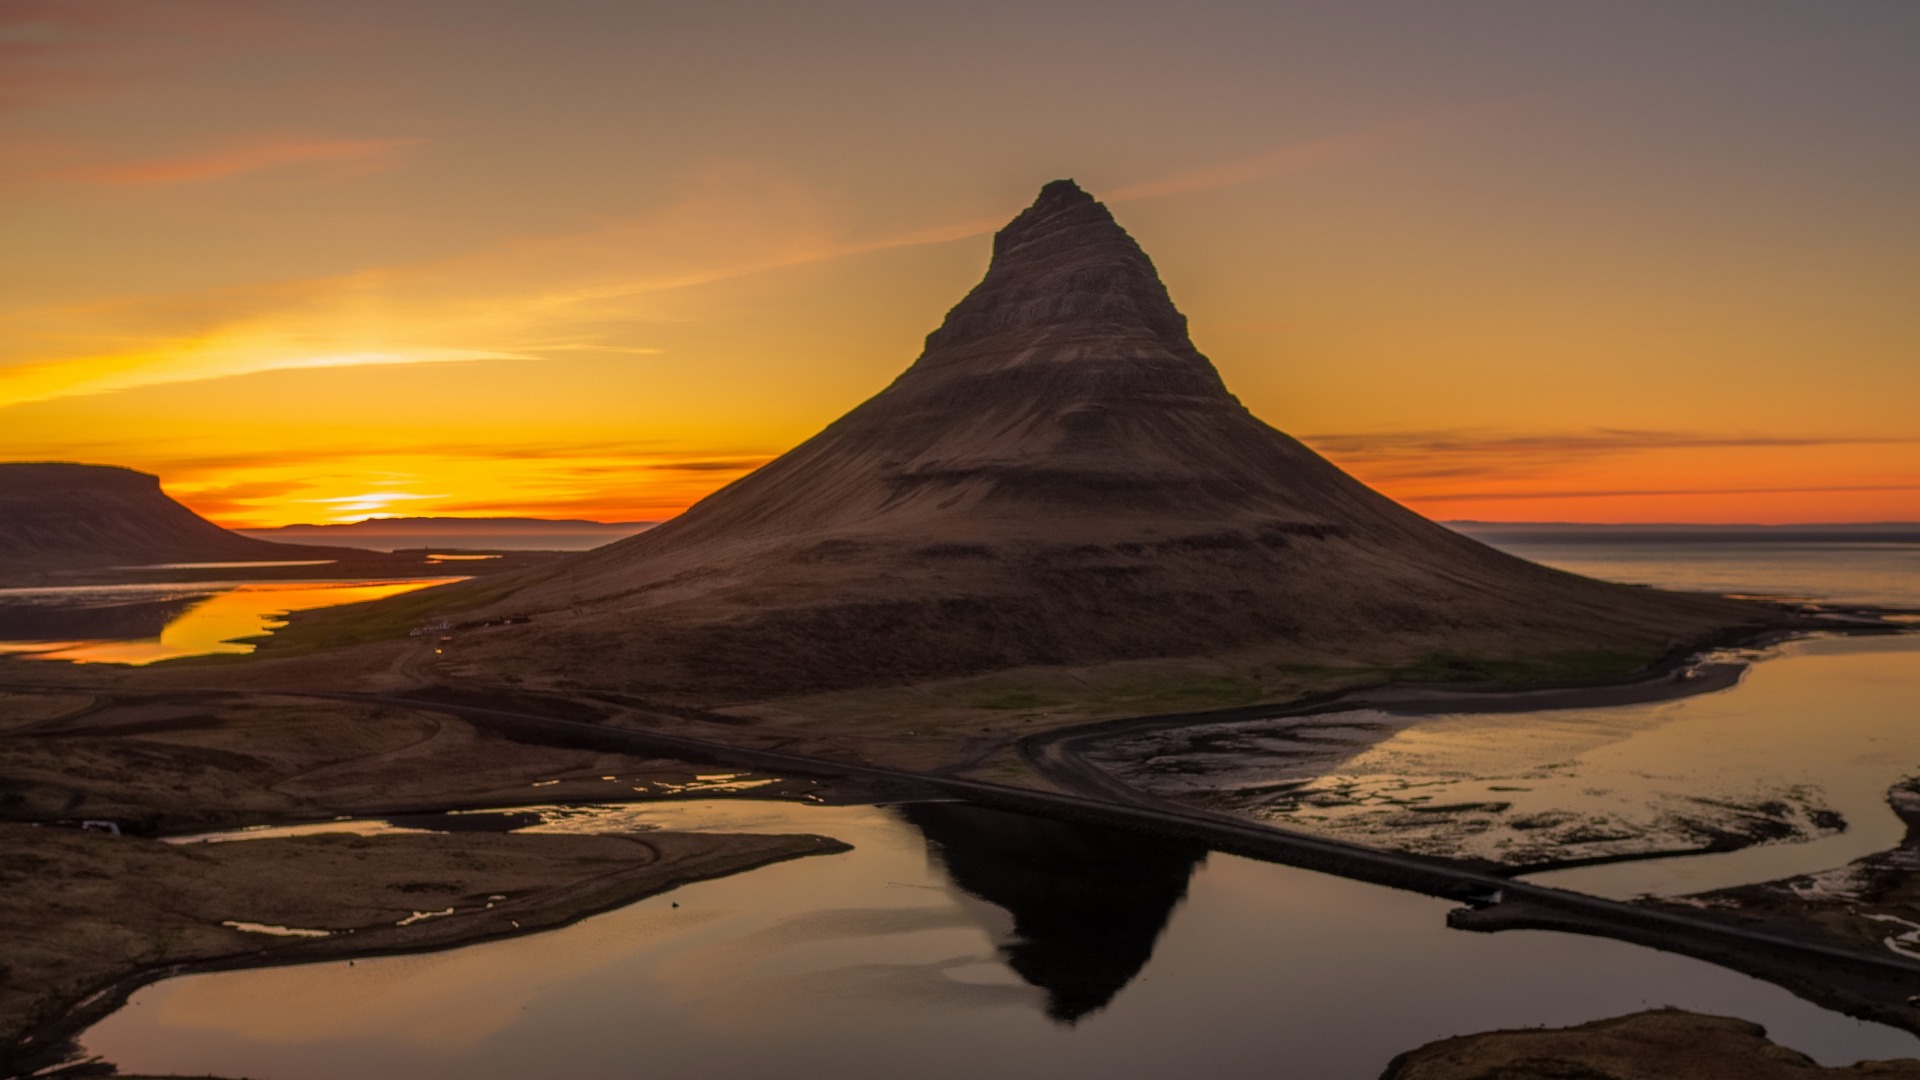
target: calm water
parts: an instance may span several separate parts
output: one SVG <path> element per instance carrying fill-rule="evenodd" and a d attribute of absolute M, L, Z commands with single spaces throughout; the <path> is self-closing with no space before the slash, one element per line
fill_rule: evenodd
<path fill-rule="evenodd" d="M 1825 1012 L 1769 985 L 1698 962 L 1609 941 L 1529 931 L 1477 936 L 1444 928 L 1447 903 L 1316 874 L 1090 830 L 944 804 L 893 810 L 721 802 L 627 809 L 604 821 L 575 817 L 559 828 L 686 826 L 827 833 L 854 843 L 854 852 L 793 862 L 681 889 L 551 932 L 440 953 L 175 978 L 138 992 L 129 1005 L 85 1034 L 84 1046 L 131 1071 L 247 1076 L 275 1080 L 365 1080 L 791 1076 L 892 1077 L 1375 1077 L 1395 1053 L 1445 1035 L 1516 1025 L 1570 1023 L 1665 1004 L 1753 1018 L 1783 1041 L 1831 1063 L 1920 1053 L 1920 1038 Z"/>
<path fill-rule="evenodd" d="M 1734 852 L 1586 867 L 1534 875 L 1542 883 L 1617 897 L 1686 894 L 1832 868 L 1898 844 L 1906 830 L 1885 799 L 1891 784 L 1920 772 L 1920 635 L 1807 639 L 1771 649 L 1729 690 L 1671 701 L 1598 709 L 1411 717 L 1364 711 L 1215 725 L 1174 733 L 1154 747 L 1123 744 L 1107 749 L 1116 764 L 1154 755 L 1154 769 L 1126 772 L 1136 782 L 1174 794 L 1204 792 L 1249 816 L 1357 843 L 1451 857 L 1489 858 L 1513 865 L 1700 848 L 1715 829 L 1739 829 L 1759 807 L 1797 835 L 1798 842 L 1763 843 Z M 1834 830 L 1826 814 L 1838 814 L 1846 827 Z"/>
<path fill-rule="evenodd" d="M 398 580 L 297 582 L 219 582 L 0 589 L 0 653 L 82 662 L 104 662 L 141 665 L 184 656 L 251 653 L 256 646 L 244 640 L 266 634 L 285 625 L 284 616 L 292 612 L 372 600 L 458 580 L 450 578 Z"/>
<path fill-rule="evenodd" d="M 854 852 L 793 862 L 677 890 L 552 932 L 434 954 L 175 978 L 150 987 L 84 1036 L 85 1047 L 127 1069 L 267 1078 L 608 1078 L 638 1075 L 896 1077 L 1375 1076 L 1394 1054 L 1446 1035 L 1535 1024 L 1564 1025 L 1663 1004 L 1747 1018 L 1827 1064 L 1920 1054 L 1920 1038 L 1821 1010 L 1773 986 L 1700 962 L 1611 941 L 1532 931 L 1477 936 L 1444 928 L 1447 903 L 1302 871 L 961 807 L 825 808 L 732 801 L 621 808 L 556 818 L 535 809 L 512 822 L 554 829 L 696 828 L 829 833 L 855 845 Z M 1920 638 L 1798 642 L 1756 666 L 1735 691 L 1646 707 L 1425 720 L 1365 741 L 1348 771 L 1413 783 L 1532 789 L 1502 798 L 1631 809 L 1707 790 L 1719 796 L 1793 789 L 1848 820 L 1846 831 L 1742 852 L 1558 872 L 1552 883 L 1616 895 L 1682 891 L 1836 865 L 1898 839 L 1884 788 L 1920 764 Z M 1678 552 L 1544 553 L 1542 559 L 1583 572 L 1675 587 L 1920 606 L 1913 551 L 1844 545 L 1764 552 L 1747 543 L 1716 558 L 1697 542 Z"/>
<path fill-rule="evenodd" d="M 1500 538 L 1493 545 L 1523 558 L 1598 579 L 1692 591 L 1793 598 L 1838 603 L 1920 608 L 1920 543 L 1861 540 L 1836 542 L 1709 541 L 1607 543 L 1589 540 L 1516 539 Z"/>
<path fill-rule="evenodd" d="M 1533 876 L 1543 884 L 1623 898 L 1642 894 L 1675 895 L 1770 880 L 1831 868 L 1898 845 L 1907 829 L 1888 804 L 1886 791 L 1896 782 L 1920 775 L 1920 636 L 1818 640 L 1787 645 L 1776 658 L 1755 665 L 1735 690 L 1653 708 L 1650 727 L 1583 759 L 1593 773 L 1605 773 L 1626 790 L 1764 795 L 1800 790 L 1845 817 L 1846 829 L 1803 842 L 1764 844 L 1740 851 L 1669 860 L 1586 867 Z"/>

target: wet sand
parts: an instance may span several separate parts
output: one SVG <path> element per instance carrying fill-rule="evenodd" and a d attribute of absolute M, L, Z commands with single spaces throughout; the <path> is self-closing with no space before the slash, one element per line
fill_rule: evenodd
<path fill-rule="evenodd" d="M 1584 888 L 1592 873 L 1568 876 L 1565 887 L 1623 898 L 1639 894 L 1632 881 L 1673 879 L 1662 895 L 1760 880 L 1821 863 L 1794 862 L 1797 853 L 1842 862 L 1898 840 L 1877 794 L 1917 750 L 1899 719 L 1899 689 L 1914 679 L 1912 636 L 1886 635 L 1795 642 L 1764 650 L 1725 651 L 1632 685 L 1494 694 L 1396 688 L 1351 693 L 1296 710 L 1144 718 L 1034 736 L 1027 747 L 1038 769 L 1062 784 L 1123 796 L 1125 787 L 1160 798 L 1370 846 L 1500 865 L 1517 874 L 1709 853 L 1755 852 L 1739 860 L 1644 862 L 1669 869 L 1619 876 L 1622 888 Z M 1831 714 L 1832 745 L 1795 725 L 1795 717 Z M 1823 681 L 1836 677 L 1860 689 L 1836 699 Z M 1751 669 L 1754 685 L 1732 689 Z"/>
<path fill-rule="evenodd" d="M 164 694 L 31 695 L 19 692 L 1 703 L 10 722 L 0 730 L 0 821 L 114 820 L 124 831 L 153 835 L 352 816 L 373 816 L 571 801 L 615 801 L 708 790 L 713 767 L 678 760 L 512 739 L 442 711 L 285 695 L 176 693 Z M 768 779 L 753 790 L 761 797 L 797 797 L 825 790 L 819 783 L 742 775 L 731 779 Z"/>
<path fill-rule="evenodd" d="M 1741 927 L 1758 927 L 1868 954 L 1920 961 L 1920 777 L 1897 784 L 1888 792 L 1888 801 L 1908 830 L 1897 847 L 1824 871 L 1677 898 L 1657 905 L 1668 910 L 1691 912 Z"/>

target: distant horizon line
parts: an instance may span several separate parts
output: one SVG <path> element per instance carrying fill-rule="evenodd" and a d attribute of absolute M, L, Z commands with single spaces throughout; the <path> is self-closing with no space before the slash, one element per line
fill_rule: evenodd
<path fill-rule="evenodd" d="M 1920 528 L 1920 520 L 1822 521 L 1780 523 L 1652 521 L 1606 522 L 1562 520 L 1511 520 L 1432 518 L 1436 523 L 1449 526 L 1586 528 L 1593 529 L 1746 529 L 1763 530 Z M 347 522 L 308 522 L 271 526 L 226 526 L 237 531 L 267 532 L 288 529 L 318 529 L 353 528 L 370 525 L 420 523 L 466 523 L 495 525 L 512 522 L 537 523 L 543 525 L 576 525 L 608 528 L 658 525 L 671 518 L 644 520 L 607 521 L 585 518 L 550 518 L 521 514 L 497 515 L 448 515 L 378 515 Z"/>
<path fill-rule="evenodd" d="M 1624 522 L 1607 522 L 1463 519 L 1431 519 L 1442 525 L 1459 526 L 1581 528 L 1696 529 L 1802 530 L 1807 529 L 1920 529 L 1920 520 L 1832 521 L 1791 522 L 1785 523 L 1644 521 Z"/>
<path fill-rule="evenodd" d="M 289 529 L 353 528 L 367 525 L 423 523 L 469 523 L 495 525 L 510 523 L 531 523 L 543 525 L 573 525 L 609 528 L 657 525 L 668 519 L 608 521 L 583 518 L 549 518 L 521 514 L 476 516 L 462 515 L 446 515 L 374 516 L 347 522 L 306 522 L 272 526 L 224 526 L 233 530 L 262 532 Z"/>

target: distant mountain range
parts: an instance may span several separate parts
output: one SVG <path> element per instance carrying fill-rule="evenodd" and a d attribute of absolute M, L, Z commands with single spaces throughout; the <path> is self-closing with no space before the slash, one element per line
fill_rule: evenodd
<path fill-rule="evenodd" d="M 370 519 L 346 524 L 301 524 L 268 529 L 235 530 L 248 537 L 279 542 L 321 544 L 386 551 L 423 548 L 478 550 L 587 550 L 645 531 L 658 522 L 601 522 L 585 520 L 557 520 L 517 517 L 399 517 Z"/>

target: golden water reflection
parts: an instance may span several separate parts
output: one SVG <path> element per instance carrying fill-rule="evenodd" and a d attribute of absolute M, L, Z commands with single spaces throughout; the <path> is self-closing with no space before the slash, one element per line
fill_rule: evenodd
<path fill-rule="evenodd" d="M 294 612 L 375 600 L 461 579 L 430 578 L 374 581 L 210 583 L 205 585 L 141 586 L 142 593 L 157 597 L 157 590 L 172 590 L 175 596 L 183 596 L 184 609 L 170 618 L 156 636 L 132 638 L 80 637 L 70 640 L 0 640 L 0 652 L 73 662 L 142 665 L 186 656 L 251 653 L 257 646 L 251 641 L 286 625 L 285 616 Z M 7 590 L 11 597 L 46 602 L 57 590 Z M 103 595 L 101 590 L 70 589 L 76 602 Z M 191 598 L 201 590 L 213 590 L 201 600 Z"/>

